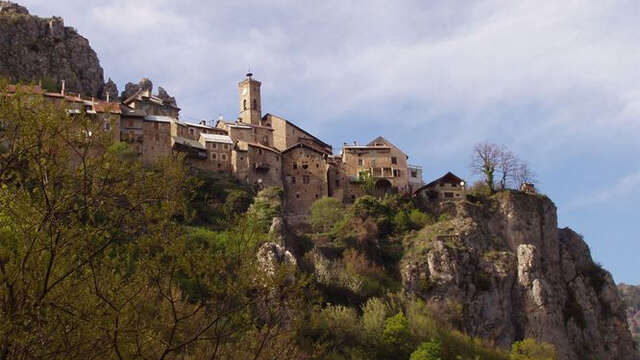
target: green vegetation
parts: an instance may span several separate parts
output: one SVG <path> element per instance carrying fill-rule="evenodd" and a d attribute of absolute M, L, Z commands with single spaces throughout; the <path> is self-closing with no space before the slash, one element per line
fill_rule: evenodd
<path fill-rule="evenodd" d="M 328 197 L 324 197 L 312 203 L 310 221 L 315 230 L 319 232 L 329 232 L 344 215 L 344 206 L 341 201 L 340 201 L 335 198 Z"/>
<path fill-rule="evenodd" d="M 408 199 L 392 195 L 381 200 L 366 195 L 347 208 L 323 198 L 314 208 L 316 233 L 302 235 L 314 242 L 306 251 L 314 277 L 287 263 L 274 266 L 275 271 L 265 271 L 264 260 L 255 256 L 268 239 L 272 217 L 281 215 L 282 189 L 269 188 L 257 193 L 229 177 L 188 171 L 180 157 L 164 158 L 145 168 L 124 143 L 112 143 L 111 136 L 100 131 L 100 124 L 85 115 L 71 116 L 64 109 L 43 103 L 40 98 L 20 93 L 12 97 L 0 96 L 0 334 L 0 359 L 299 359 L 519 359 L 553 359 L 548 346 L 525 341 L 509 354 L 458 331 L 462 304 L 447 303 L 436 308 L 401 291 L 397 264 L 404 252 L 402 240 L 425 226 L 450 230 L 451 220 L 422 212 Z"/>

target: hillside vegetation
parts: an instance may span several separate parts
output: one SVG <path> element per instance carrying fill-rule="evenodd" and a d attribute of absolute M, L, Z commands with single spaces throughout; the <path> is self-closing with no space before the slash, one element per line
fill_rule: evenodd
<path fill-rule="evenodd" d="M 456 303 L 444 313 L 402 289 L 397 265 L 403 253 L 400 237 L 437 220 L 398 198 L 381 201 L 366 196 L 348 209 L 349 216 L 300 238 L 296 249 L 308 255 L 298 261 L 269 261 L 268 249 L 278 249 L 272 223 L 280 214 L 281 191 L 270 188 L 258 194 L 232 179 L 195 172 L 185 167 L 179 157 L 163 159 L 152 166 L 144 168 L 125 144 L 113 143 L 89 117 L 69 115 L 64 109 L 53 107 L 26 93 L 0 99 L 0 359 L 129 359 L 477 359 L 554 359 L 553 347 L 527 340 L 513 344 L 513 349 L 497 349 L 484 340 L 467 336 L 455 322 Z M 320 276 L 322 263 L 310 261 L 316 251 L 335 254 L 326 263 L 326 277 Z"/>

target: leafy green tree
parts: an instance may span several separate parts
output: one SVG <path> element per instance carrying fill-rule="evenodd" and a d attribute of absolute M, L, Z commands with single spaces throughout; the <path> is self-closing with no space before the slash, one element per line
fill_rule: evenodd
<path fill-rule="evenodd" d="M 422 343 L 410 356 L 410 360 L 442 360 L 442 354 L 441 345 L 439 341 L 435 340 L 430 340 L 432 341 Z"/>
<path fill-rule="evenodd" d="M 361 171 L 359 174 L 359 179 L 361 190 L 367 195 L 374 195 L 375 193 L 375 179 L 371 173 L 370 171 L 366 170 L 365 171 Z"/>
<path fill-rule="evenodd" d="M 312 204 L 310 220 L 311 224 L 316 231 L 327 232 L 331 230 L 337 222 L 341 220 L 345 215 L 345 211 L 343 203 L 337 199 L 332 197 L 324 197 L 317 200 Z"/>
<path fill-rule="evenodd" d="M 387 347 L 387 353 L 394 356 L 391 358 L 398 358 L 407 359 L 412 348 L 411 341 L 411 334 L 409 330 L 408 322 L 404 314 L 401 312 L 387 319 L 385 325 L 383 332 L 383 340 Z"/>
<path fill-rule="evenodd" d="M 101 131 L 101 124 L 91 117 L 70 115 L 63 106 L 43 102 L 42 97 L 20 92 L 14 96 L 0 95 L 0 142 L 4 150 L 0 153 L 0 359 L 59 359 L 116 358 L 177 359 L 200 358 L 301 358 L 292 336 L 308 305 L 303 293 L 308 281 L 289 264 L 278 265 L 271 273 L 264 272 L 255 254 L 266 238 L 260 224 L 245 218 L 223 232 L 189 228 L 188 203 L 192 197 L 193 180 L 187 173 L 179 157 L 162 159 L 147 168 L 131 156 L 123 144 L 113 144 L 111 135 Z"/>

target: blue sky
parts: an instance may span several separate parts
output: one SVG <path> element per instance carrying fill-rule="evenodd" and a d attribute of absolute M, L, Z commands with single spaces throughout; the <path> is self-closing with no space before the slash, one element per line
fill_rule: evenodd
<path fill-rule="evenodd" d="M 585 236 L 594 258 L 611 271 L 616 281 L 639 284 L 640 237 L 636 226 L 640 218 L 640 40 L 636 27 L 640 20 L 640 2 L 635 0 L 585 1 L 331 1 L 207 1 L 121 0 L 99 1 L 73 0 L 22 0 L 32 13 L 41 16 L 58 15 L 90 40 L 108 77 L 112 78 L 122 91 L 125 83 L 147 77 L 177 98 L 184 120 L 216 119 L 220 115 L 233 120 L 237 115 L 237 85 L 249 66 L 263 85 L 263 111 L 278 114 L 308 129 L 338 149 L 343 142 L 365 142 L 381 134 L 408 152 L 411 163 L 424 166 L 426 181 L 451 170 L 471 181 L 468 166 L 472 145 L 485 140 L 505 144 L 534 167 L 541 182 L 538 187 L 557 203 L 560 227 L 568 226 Z"/>

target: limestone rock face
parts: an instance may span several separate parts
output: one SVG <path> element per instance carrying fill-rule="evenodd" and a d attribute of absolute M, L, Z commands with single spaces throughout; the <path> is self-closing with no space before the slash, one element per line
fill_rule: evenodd
<path fill-rule="evenodd" d="M 109 78 L 107 82 L 104 86 L 101 93 L 101 99 L 106 100 L 107 98 L 111 101 L 118 101 L 119 99 L 118 94 L 119 96 L 117 85 Z"/>
<path fill-rule="evenodd" d="M 261 246 L 257 253 L 258 260 L 262 268 L 266 273 L 271 274 L 275 273 L 276 267 L 284 264 L 296 266 L 297 262 L 293 254 L 285 249 L 284 246 L 272 242 L 266 243 Z"/>
<path fill-rule="evenodd" d="M 0 75 L 7 77 L 12 81 L 33 82 L 42 81 L 45 88 L 59 86 L 62 80 L 66 80 L 66 87 L 68 91 L 78 92 L 88 96 L 99 96 L 104 84 L 103 71 L 96 54 L 91 48 L 88 40 L 77 33 L 73 28 L 65 26 L 63 19 L 58 17 L 42 18 L 30 15 L 26 8 L 9 2 L 0 1 Z"/>
<path fill-rule="evenodd" d="M 138 85 L 140 89 L 149 91 L 149 93 L 152 93 L 153 89 L 153 84 L 151 80 L 147 78 L 142 78 Z"/>
<path fill-rule="evenodd" d="M 129 98 L 135 94 L 136 92 L 140 90 L 140 86 L 131 82 L 128 82 L 125 86 L 125 88 L 122 93 L 121 96 L 121 100 L 125 100 Z"/>
<path fill-rule="evenodd" d="M 168 94 L 168 92 L 162 87 L 158 87 L 158 95 L 157 93 L 158 98 L 159 98 L 175 106 L 177 103 L 176 104 L 176 99 Z"/>
<path fill-rule="evenodd" d="M 625 318 L 625 309 L 610 274 L 593 262 L 588 247 L 581 237 L 570 229 L 557 229 L 556 207 L 550 200 L 544 197 L 514 192 L 505 192 L 475 204 L 463 202 L 456 205 L 455 216 L 451 220 L 424 228 L 410 242 L 400 266 L 404 289 L 438 305 L 453 301 L 463 307 L 462 322 L 467 333 L 492 340 L 497 345 L 508 347 L 514 342 L 526 338 L 533 338 L 555 345 L 560 359 L 573 360 L 585 359 L 620 360 L 634 360 L 638 358 Z"/>
<path fill-rule="evenodd" d="M 640 286 L 636 286 L 624 284 L 619 284 L 618 288 L 624 303 L 628 323 L 630 331 L 636 342 L 637 346 L 640 346 Z"/>
<path fill-rule="evenodd" d="M 0 14 L 14 14 L 29 15 L 29 14 L 28 10 L 24 7 L 14 3 L 6 1 L 0 1 Z"/>

